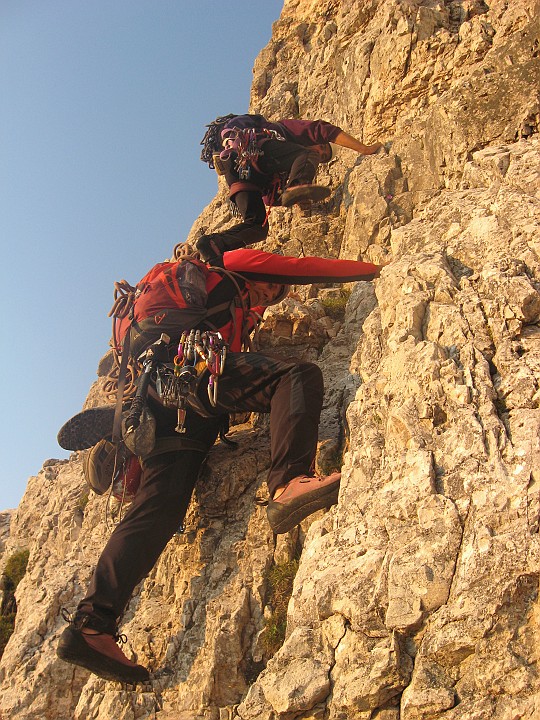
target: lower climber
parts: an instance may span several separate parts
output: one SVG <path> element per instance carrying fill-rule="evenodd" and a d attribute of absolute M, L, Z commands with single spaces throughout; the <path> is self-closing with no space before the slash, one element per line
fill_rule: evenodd
<path fill-rule="evenodd" d="M 121 637 L 118 626 L 135 587 L 150 571 L 183 520 L 203 461 L 218 436 L 223 419 L 227 414 L 250 411 L 270 413 L 271 464 L 268 477 L 269 501 L 267 512 L 269 522 L 275 533 L 285 533 L 313 512 L 337 503 L 341 473 L 320 477 L 313 472 L 319 420 L 324 392 L 321 369 L 315 363 L 293 360 L 276 359 L 262 353 L 241 351 L 241 327 L 252 308 L 260 311 L 284 298 L 290 284 L 310 284 L 316 282 L 345 282 L 376 279 L 382 266 L 358 261 L 285 257 L 250 249 L 243 249 L 223 254 L 224 273 L 211 268 L 207 276 L 208 306 L 224 307 L 240 291 L 242 301 L 234 304 L 236 316 L 231 318 L 229 309 L 212 316 L 212 324 L 229 344 L 230 351 L 227 355 L 215 405 L 210 402 L 204 374 L 198 386 L 196 404 L 187 408 L 183 447 L 174 446 L 178 418 L 176 411 L 161 404 L 154 388 L 146 401 L 156 420 L 154 450 L 141 459 L 142 474 L 140 487 L 129 509 L 110 537 L 97 563 L 91 583 L 61 637 L 57 652 L 61 659 L 83 667 L 105 679 L 131 683 L 148 681 L 150 673 L 144 666 L 128 658 L 116 643 Z M 81 414 L 87 421 L 69 421 L 59 434 L 59 442 L 69 449 L 79 449 L 112 435 L 114 407 L 88 409 Z M 81 436 L 67 432 L 66 427 L 79 429 Z"/>

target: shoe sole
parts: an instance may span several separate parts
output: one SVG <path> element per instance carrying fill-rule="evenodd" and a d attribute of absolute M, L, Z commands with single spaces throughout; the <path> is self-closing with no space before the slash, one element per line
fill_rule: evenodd
<path fill-rule="evenodd" d="M 83 411 L 70 418 L 60 429 L 57 436 L 58 444 L 64 449 L 73 451 L 91 448 L 102 439 L 112 440 L 112 434 L 115 409 L 115 405 L 92 408 Z"/>
<path fill-rule="evenodd" d="M 281 201 L 282 205 L 289 208 L 291 205 L 307 201 L 317 202 L 326 199 L 332 193 L 328 187 L 314 185 L 316 186 L 303 186 L 295 187 L 285 190 L 282 196 Z"/>
<path fill-rule="evenodd" d="M 64 661 L 82 667 L 105 680 L 133 684 L 148 682 L 150 678 L 149 672 L 144 669 L 134 672 L 128 668 L 124 669 L 121 664 L 94 651 L 86 644 L 84 640 L 79 638 L 73 632 L 68 635 L 68 640 L 61 640 L 57 649 L 57 656 Z"/>
<path fill-rule="evenodd" d="M 301 505 L 291 506 L 286 506 L 277 502 L 271 501 L 267 508 L 267 515 L 269 523 L 274 533 L 279 534 L 286 533 L 307 517 L 318 510 L 330 507 L 338 502 L 339 489 L 340 481 L 323 490 L 313 491 L 317 495 L 311 498 L 305 496 Z M 298 502 L 302 499 L 298 497 Z"/>

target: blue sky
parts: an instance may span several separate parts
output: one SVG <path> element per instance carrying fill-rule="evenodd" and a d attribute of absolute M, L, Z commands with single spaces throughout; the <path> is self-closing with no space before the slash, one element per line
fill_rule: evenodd
<path fill-rule="evenodd" d="M 3 352 L 1 433 L 0 510 L 17 507 L 29 476 L 37 474 L 46 459 L 70 456 L 56 444 L 56 433 L 65 420 L 80 410 L 95 375 L 98 362 L 108 348 L 113 282 L 124 278 L 135 284 L 150 266 L 168 256 L 175 243 L 184 240 L 194 220 L 216 193 L 216 176 L 198 158 L 205 124 L 221 114 L 247 111 L 254 59 L 270 39 L 272 23 L 279 17 L 283 0 L 220 2 L 216 0 L 1 0 L 0 13 L 0 236 L 2 244 L 2 348 Z"/>

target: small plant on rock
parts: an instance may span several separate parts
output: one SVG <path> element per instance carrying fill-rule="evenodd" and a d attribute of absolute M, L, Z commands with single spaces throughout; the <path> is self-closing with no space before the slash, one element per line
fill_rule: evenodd
<path fill-rule="evenodd" d="M 345 312 L 347 303 L 351 294 L 351 290 L 345 288 L 341 288 L 338 295 L 325 297 L 321 301 L 323 307 L 327 316 L 337 321 L 343 322 L 345 317 Z"/>
<path fill-rule="evenodd" d="M 286 630 L 287 608 L 292 592 L 294 580 L 300 563 L 297 558 L 284 563 L 273 565 L 266 574 L 267 585 L 269 592 L 268 604 L 272 610 L 271 615 L 265 620 L 264 647 L 269 656 L 274 655 L 284 642 Z"/>
<path fill-rule="evenodd" d="M 2 594 L 2 600 L 0 608 L 0 657 L 1 657 L 14 629 L 17 607 L 15 597 L 15 591 L 19 583 L 26 571 L 29 555 L 29 550 L 22 550 L 8 557 L 0 583 L 0 590 Z"/>

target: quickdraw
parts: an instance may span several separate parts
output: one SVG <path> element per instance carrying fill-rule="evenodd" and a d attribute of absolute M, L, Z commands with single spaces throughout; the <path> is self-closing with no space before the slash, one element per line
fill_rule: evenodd
<path fill-rule="evenodd" d="M 176 432 L 185 433 L 185 422 L 189 396 L 195 396 L 199 378 L 206 369 L 209 373 L 208 386 L 208 396 L 211 406 L 216 408 L 218 393 L 218 381 L 224 370 L 228 347 L 219 332 L 192 330 L 183 332 L 179 342 L 177 354 L 174 358 L 173 370 L 166 366 L 162 366 L 157 369 L 156 388 L 161 401 L 166 407 L 177 407 L 178 417 Z"/>

